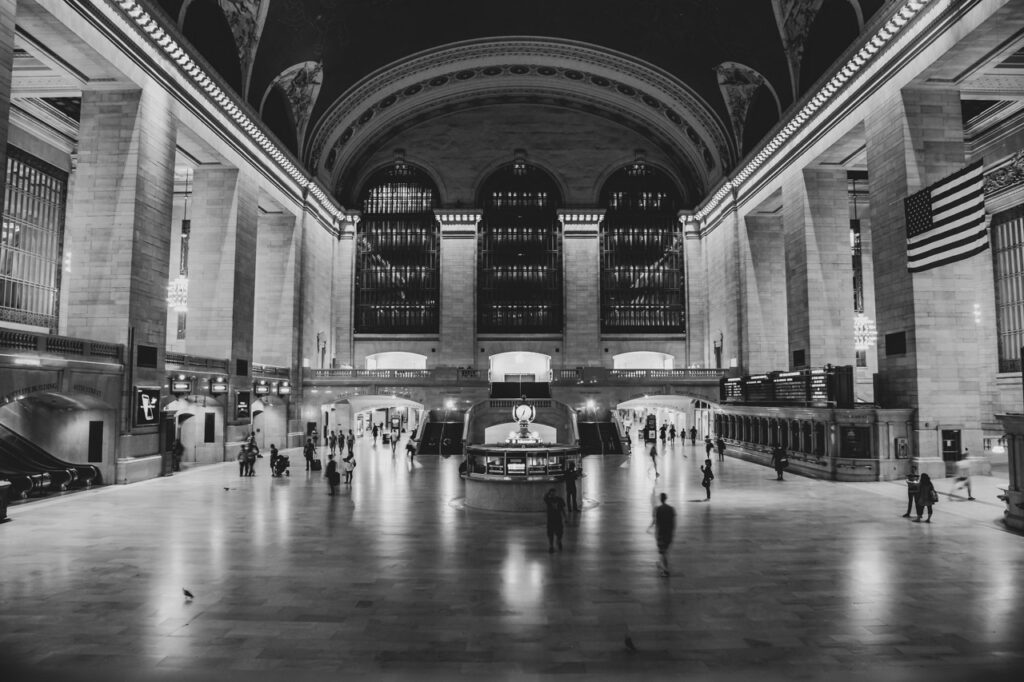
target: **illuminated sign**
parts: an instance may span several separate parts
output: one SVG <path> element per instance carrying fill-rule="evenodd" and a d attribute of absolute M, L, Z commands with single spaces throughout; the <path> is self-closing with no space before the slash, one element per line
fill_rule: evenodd
<path fill-rule="evenodd" d="M 183 374 L 175 374 L 170 379 L 170 392 L 176 394 L 187 394 L 192 392 L 192 382 L 191 378 Z"/>
<path fill-rule="evenodd" d="M 277 394 L 280 396 L 290 395 L 292 391 L 291 383 L 285 379 L 278 384 L 277 390 Z"/>
<path fill-rule="evenodd" d="M 160 388 L 135 387 L 135 426 L 148 426 L 157 424 L 159 419 Z"/>
<path fill-rule="evenodd" d="M 223 394 L 228 392 L 229 385 L 225 377 L 218 376 L 210 379 L 209 389 L 211 394 Z"/>
<path fill-rule="evenodd" d="M 238 391 L 236 394 L 236 419 L 248 419 L 250 416 L 251 400 L 249 391 Z"/>
<path fill-rule="evenodd" d="M 271 389 L 270 385 L 268 381 L 264 379 L 261 379 L 254 382 L 253 388 L 256 395 L 265 395 L 269 394 Z"/>

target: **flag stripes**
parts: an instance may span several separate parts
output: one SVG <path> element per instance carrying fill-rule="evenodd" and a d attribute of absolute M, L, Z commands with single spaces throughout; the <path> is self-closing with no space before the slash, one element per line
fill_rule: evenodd
<path fill-rule="evenodd" d="M 988 238 L 985 220 L 982 162 L 978 161 L 933 185 L 910 196 L 905 199 L 908 271 L 919 272 L 967 258 L 988 249 Z"/>

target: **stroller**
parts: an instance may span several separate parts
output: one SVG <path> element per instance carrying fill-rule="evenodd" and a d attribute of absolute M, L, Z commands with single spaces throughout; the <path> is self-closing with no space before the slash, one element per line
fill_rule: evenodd
<path fill-rule="evenodd" d="M 287 456 L 278 454 L 276 455 L 272 455 L 270 464 L 272 476 L 279 477 L 283 475 L 290 476 L 289 465 L 290 467 L 290 458 Z"/>

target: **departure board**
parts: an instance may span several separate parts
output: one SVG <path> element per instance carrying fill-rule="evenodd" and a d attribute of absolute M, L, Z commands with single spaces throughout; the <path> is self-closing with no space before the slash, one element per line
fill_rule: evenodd
<path fill-rule="evenodd" d="M 723 378 L 720 383 L 720 397 L 723 402 L 739 402 L 743 400 L 743 380 L 740 378 L 735 378 L 725 379 Z"/>
<path fill-rule="evenodd" d="M 828 373 L 824 370 L 812 370 L 810 373 L 810 380 L 809 395 L 811 403 L 816 406 L 827 406 L 828 402 Z"/>
<path fill-rule="evenodd" d="M 745 383 L 746 389 L 746 400 L 750 402 L 768 401 L 772 401 L 774 397 L 772 382 L 771 378 L 767 375 L 757 375 L 748 377 Z"/>
<path fill-rule="evenodd" d="M 774 400 L 778 402 L 789 402 L 802 403 L 807 401 L 807 375 L 803 372 L 781 372 L 776 374 L 773 380 L 774 394 Z"/>

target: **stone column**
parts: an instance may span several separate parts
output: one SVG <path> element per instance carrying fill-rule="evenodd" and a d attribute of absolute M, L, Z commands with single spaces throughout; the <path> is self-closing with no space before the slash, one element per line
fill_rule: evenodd
<path fill-rule="evenodd" d="M 783 223 L 787 276 L 787 293 L 789 366 L 795 370 L 794 351 L 804 351 L 804 363 L 799 367 L 819 367 L 829 363 L 836 365 L 855 365 L 855 352 L 853 344 L 853 295 L 847 179 L 845 170 L 808 168 L 791 174 L 783 183 Z"/>
<path fill-rule="evenodd" d="M 355 276 L 356 262 L 356 230 L 360 218 L 359 214 L 353 213 L 345 217 L 340 225 L 341 232 L 337 260 L 335 264 L 335 279 L 332 314 L 335 333 L 335 360 L 340 367 L 354 367 L 354 356 L 353 349 Z"/>
<path fill-rule="evenodd" d="M 298 285 L 298 241 L 295 216 L 288 213 L 260 215 L 257 220 L 257 240 L 256 247 L 253 334 L 253 360 L 258 363 L 290 368 L 294 362 L 294 335 Z"/>
<path fill-rule="evenodd" d="M 563 226 L 563 247 L 564 333 L 561 355 L 561 368 L 586 367 L 599 367 L 602 363 L 600 344 L 601 296 L 600 283 L 601 267 L 599 231 L 604 210 L 595 209 L 583 211 L 559 210 L 559 217 Z"/>
<path fill-rule="evenodd" d="M 258 198 L 259 190 L 255 176 L 233 168 L 196 169 L 190 235 L 187 352 L 194 355 L 229 359 L 229 373 L 247 380 L 249 376 L 247 365 L 252 360 L 256 264 Z M 245 361 L 245 366 L 240 366 L 238 360 Z"/>
<path fill-rule="evenodd" d="M 476 317 L 477 229 L 483 213 L 479 210 L 439 210 L 435 213 L 441 225 L 441 244 L 440 263 L 441 277 L 439 347 L 438 365 L 476 368 Z"/>
<path fill-rule="evenodd" d="M 992 419 L 997 368 L 996 345 L 992 339 L 994 319 L 992 256 L 990 251 L 927 271 L 911 274 L 907 269 L 906 226 L 903 200 L 909 195 L 931 185 L 966 166 L 960 100 L 957 90 L 913 89 L 893 93 L 887 101 L 874 108 L 866 120 L 867 160 L 871 185 L 870 222 L 879 348 L 880 390 L 875 399 L 884 406 L 917 408 L 917 421 L 912 450 L 921 471 L 942 476 L 942 430 L 960 430 L 962 448 L 969 448 L 979 464 L 971 469 L 978 474 L 988 470 L 988 462 L 982 459 L 982 422 Z M 904 340 L 905 351 L 897 352 L 898 339 Z"/>
<path fill-rule="evenodd" d="M 743 300 L 745 326 L 743 332 L 746 355 L 744 365 L 749 373 L 760 373 L 788 368 L 787 347 L 787 331 L 786 265 L 782 218 L 778 216 L 763 216 L 747 215 L 745 219 L 745 239 L 741 241 L 743 264 L 745 270 Z"/>
<path fill-rule="evenodd" d="M 0 0 L 0 208 L 2 208 L 4 199 L 6 176 L 6 150 L 8 137 L 10 104 L 12 92 L 12 79 L 15 25 L 17 6 L 17 0 Z"/>
<path fill-rule="evenodd" d="M 690 214 L 681 212 L 679 218 L 684 226 L 684 260 L 686 331 L 686 349 L 685 367 L 696 365 L 706 368 L 715 366 L 708 342 L 707 321 L 708 300 L 707 275 L 699 224 L 691 218 Z"/>
<path fill-rule="evenodd" d="M 117 456 L 145 455 L 160 451 L 158 428 L 149 425 L 137 430 L 132 419 L 135 403 L 134 385 L 163 386 L 166 380 L 163 358 L 166 340 L 168 277 L 176 132 L 171 103 L 161 90 L 83 91 L 81 111 L 78 162 L 70 189 L 65 230 L 65 251 L 75 254 L 69 272 L 64 273 L 62 288 L 66 290 L 65 334 L 128 346 L 120 409 L 122 433 L 134 432 L 137 436 L 122 438 L 117 447 Z"/>
<path fill-rule="evenodd" d="M 161 367 L 166 335 L 168 266 L 169 262 L 175 144 L 175 123 L 170 113 L 171 107 L 162 92 L 124 91 L 87 91 L 83 92 L 78 162 L 68 202 L 65 249 L 75 254 L 70 273 L 64 273 L 68 296 L 67 335 L 125 344 L 129 329 L 134 329 L 135 344 L 156 347 Z"/>

